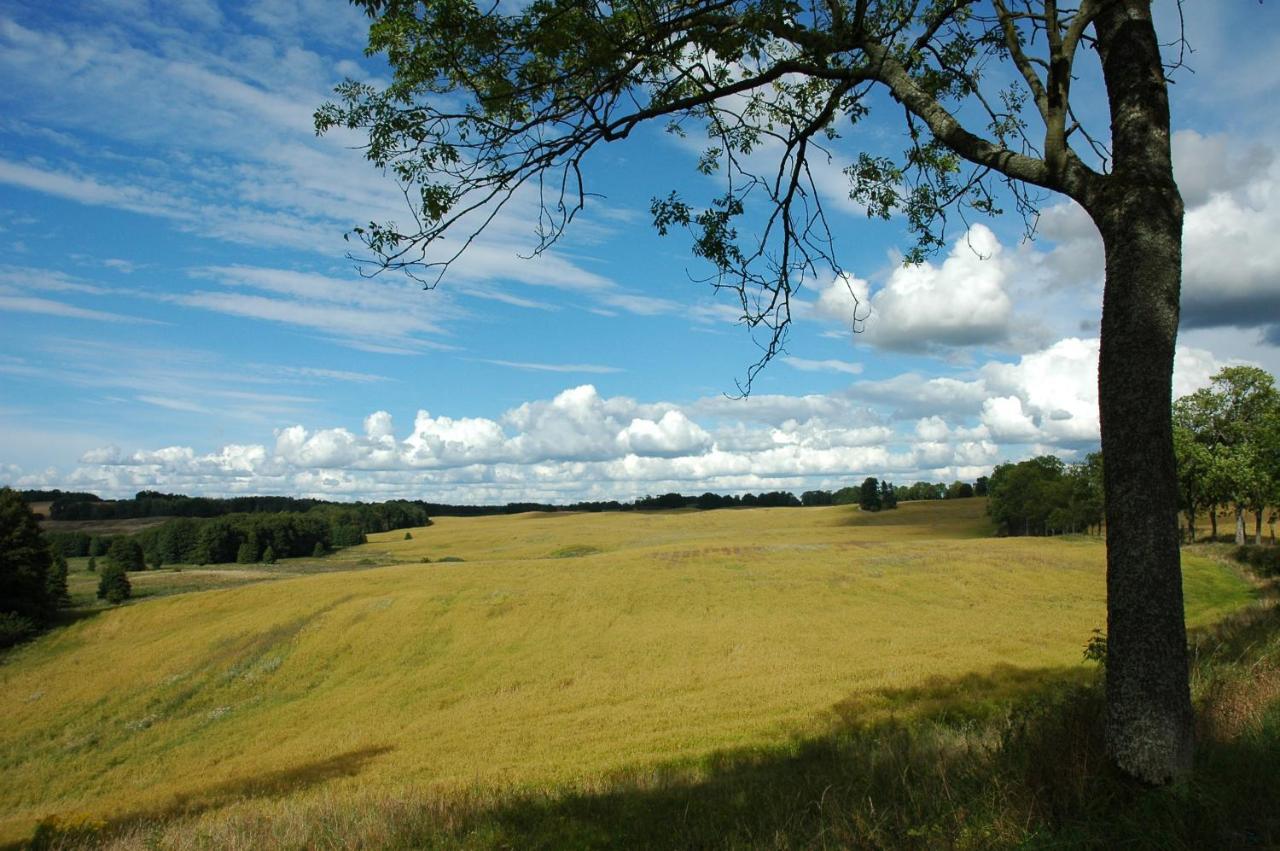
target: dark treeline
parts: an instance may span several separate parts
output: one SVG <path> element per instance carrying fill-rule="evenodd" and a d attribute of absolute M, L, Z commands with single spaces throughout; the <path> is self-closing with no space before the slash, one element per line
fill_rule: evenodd
<path fill-rule="evenodd" d="M 203 518 L 177 517 L 158 526 L 125 536 L 94 535 L 83 531 L 47 533 L 48 541 L 66 556 L 101 556 L 108 552 L 114 539 L 127 537 L 137 541 L 144 551 L 146 563 L 152 566 L 177 563 L 204 564 L 234 562 L 257 563 L 269 549 L 274 557 L 312 556 L 334 549 L 365 543 L 365 534 L 429 525 L 431 517 L 422 502 L 391 501 L 377 504 L 353 504 L 321 503 L 304 512 L 242 513 Z"/>
<path fill-rule="evenodd" d="M 104 500 L 92 494 L 48 492 L 24 492 L 22 496 L 29 501 L 53 499 L 48 515 L 54 520 L 107 520 L 158 517 L 214 517 L 231 514 L 250 513 L 306 512 L 318 505 L 331 504 L 321 500 L 278 496 L 249 496 L 225 498 L 195 497 L 151 491 L 139 491 L 132 500 Z M 33 497 L 27 493 L 44 493 L 57 496 Z"/>

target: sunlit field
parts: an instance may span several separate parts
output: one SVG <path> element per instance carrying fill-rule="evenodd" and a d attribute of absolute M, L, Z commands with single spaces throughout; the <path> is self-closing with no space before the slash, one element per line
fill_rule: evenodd
<path fill-rule="evenodd" d="M 624 773 L 659 772 L 704 764 L 717 753 L 778 746 L 831 731 L 936 713 L 978 717 L 1049 681 L 1082 681 L 1095 675 L 1081 648 L 1104 624 L 1104 548 L 1098 539 L 990 539 L 983 499 L 903 504 L 897 511 L 867 516 L 853 507 L 439 518 L 431 527 L 374 535 L 368 544 L 327 557 L 323 573 L 291 576 L 289 562 L 259 572 L 132 575 L 136 588 L 178 581 L 169 594 L 95 612 L 1 658 L 0 670 L 0 841 L 19 841 L 50 815 L 67 824 L 133 824 L 179 816 L 208 824 L 232 814 L 371 795 L 491 796 L 562 789 L 591 790 Z M 1184 556 L 1189 623 L 1204 625 L 1249 602 L 1255 589 L 1228 567 L 1203 557 Z M 77 594 L 88 595 L 88 575 L 75 575 Z"/>

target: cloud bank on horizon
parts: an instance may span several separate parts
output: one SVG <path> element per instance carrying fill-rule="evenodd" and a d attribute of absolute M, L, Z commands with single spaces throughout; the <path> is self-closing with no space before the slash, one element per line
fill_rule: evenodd
<path fill-rule="evenodd" d="M 1021 222 L 974 222 L 925 265 L 902 266 L 903 222 L 872 223 L 852 205 L 831 203 L 832 220 L 849 235 L 842 257 L 849 274 L 810 284 L 796 298 L 790 350 L 764 373 L 754 396 L 736 401 L 721 394 L 757 355 L 733 305 L 699 284 L 685 244 L 657 238 L 647 225 L 648 198 L 682 182 L 697 191 L 696 152 L 658 133 L 602 152 L 589 173 L 601 194 L 559 251 L 528 261 L 534 198 L 523 199 L 503 214 L 440 288 L 427 294 L 405 277 L 364 278 L 344 259 L 342 234 L 356 222 L 404 217 L 403 197 L 360 158 L 355 136 L 314 137 L 311 112 L 343 76 L 377 81 L 385 69 L 361 57 L 365 20 L 347 4 L 322 0 L 265 0 L 246 6 L 202 0 L 108 0 L 70 13 L 36 8 L 0 10 L 0 73 L 21 83 L 0 93 L 0 243 L 7 248 L 0 281 L 0 481 L 128 495 L 144 487 L 212 494 L 271 492 L 347 498 L 411 497 L 458 503 L 626 498 L 669 490 L 734 492 L 842 486 L 870 474 L 895 480 L 973 478 L 1001 461 L 1049 451 L 1073 458 L 1097 444 L 1096 365 L 1103 257 L 1097 231 L 1074 203 L 1048 200 L 1034 242 L 1021 240 Z M 1280 372 L 1280 158 L 1274 144 L 1274 117 L 1253 107 L 1280 88 L 1278 73 L 1260 70 L 1247 90 L 1223 84 L 1236 76 L 1232 58 L 1280 48 L 1280 31 L 1255 21 L 1275 11 L 1202 6 L 1186 10 L 1198 39 L 1195 74 L 1175 86 L 1175 166 L 1187 206 L 1182 331 L 1174 394 L 1190 393 L 1225 363 L 1247 361 Z"/>

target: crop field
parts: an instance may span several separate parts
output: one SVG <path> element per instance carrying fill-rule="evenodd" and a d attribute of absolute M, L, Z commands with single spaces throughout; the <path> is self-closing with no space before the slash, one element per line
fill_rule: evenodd
<path fill-rule="evenodd" d="M 135 586 L 179 582 L 154 598 L 94 612 L 0 659 L 0 842 L 22 840 L 40 820 L 120 824 L 168 818 L 213 819 L 275 801 L 315 801 L 372 794 L 499 795 L 518 790 L 592 789 L 625 772 L 660 772 L 705 764 L 719 753 L 773 747 L 835 729 L 936 713 L 981 715 L 1048 681 L 1078 681 L 1094 675 L 1080 653 L 1095 629 L 1104 626 L 1104 548 L 1098 539 L 993 539 L 979 499 L 903 504 L 897 511 L 867 516 L 853 507 L 439 518 L 431 527 L 373 535 L 368 544 L 327 557 L 319 574 L 286 562 L 267 570 L 134 574 Z M 1246 604 L 1256 591 L 1232 570 L 1208 558 L 1183 555 L 1189 624 L 1205 625 Z M 91 580 L 75 575 L 79 596 Z"/>

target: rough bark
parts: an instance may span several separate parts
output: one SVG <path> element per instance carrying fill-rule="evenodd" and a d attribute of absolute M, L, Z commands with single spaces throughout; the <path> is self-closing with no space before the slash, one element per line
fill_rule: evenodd
<path fill-rule="evenodd" d="M 1255 510 L 1255 530 L 1254 541 L 1256 545 L 1262 545 L 1263 541 L 1263 510 Z"/>
<path fill-rule="evenodd" d="M 1117 0 L 1104 6 L 1095 23 L 1112 118 L 1113 172 L 1085 203 L 1104 238 L 1106 269 L 1099 363 L 1099 394 L 1106 502 L 1108 619 L 1107 737 L 1110 753 L 1122 771 L 1150 783 L 1165 783 L 1188 776 L 1193 755 L 1193 716 L 1190 702 L 1177 518 L 1178 495 L 1172 434 L 1172 371 L 1179 312 L 1183 203 L 1172 175 L 1167 90 L 1148 2 Z"/>
<path fill-rule="evenodd" d="M 1238 546 L 1243 545 L 1245 541 L 1244 509 L 1238 505 L 1235 508 L 1235 534 L 1234 543 Z"/>

